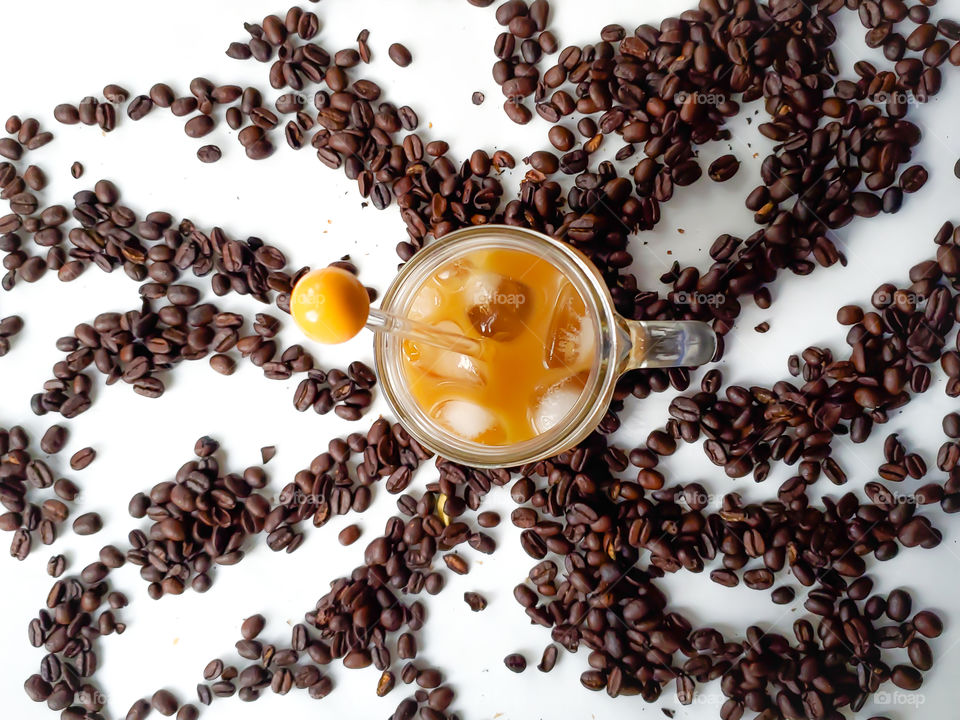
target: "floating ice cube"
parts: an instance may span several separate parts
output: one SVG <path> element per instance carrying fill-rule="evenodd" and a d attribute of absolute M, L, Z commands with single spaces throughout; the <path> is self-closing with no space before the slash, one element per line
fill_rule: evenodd
<path fill-rule="evenodd" d="M 431 415 L 455 434 L 463 438 L 475 441 L 496 436 L 502 434 L 503 430 L 501 423 L 495 414 L 487 408 L 465 400 L 452 399 L 441 402 L 432 410 Z"/>
<path fill-rule="evenodd" d="M 546 365 L 552 368 L 566 368 L 573 372 L 581 372 L 590 368 L 594 359 L 596 342 L 594 326 L 587 314 L 585 304 L 579 293 L 571 283 L 565 283 L 559 295 L 548 333 L 546 352 Z"/>
<path fill-rule="evenodd" d="M 475 385 L 482 385 L 487 381 L 478 361 L 472 357 L 449 350 L 409 340 L 404 343 L 404 351 L 409 362 L 423 372 L 432 376 L 439 382 L 450 381 Z M 453 321 L 442 321 L 433 325 L 437 330 L 459 334 L 463 333 Z"/>
<path fill-rule="evenodd" d="M 473 267 L 471 262 L 465 258 L 461 258 L 447 263 L 440 268 L 435 274 L 434 277 L 439 285 L 445 293 L 454 293 L 459 292 L 464 289 L 473 272 Z"/>
<path fill-rule="evenodd" d="M 522 282 L 490 272 L 475 272 L 470 277 L 464 290 L 468 318 L 477 332 L 484 336 L 500 340 L 508 340 L 518 336 L 524 329 L 524 321 L 530 310 L 531 291 L 529 287 Z"/>
<path fill-rule="evenodd" d="M 407 314 L 411 320 L 419 321 L 423 321 L 433 316 L 434 312 L 441 306 L 442 298 L 440 291 L 431 284 L 426 284 L 419 289 L 414 297 Z"/>
<path fill-rule="evenodd" d="M 545 388 L 538 388 L 532 404 L 531 421 L 535 431 L 539 434 L 544 433 L 561 423 L 580 400 L 583 388 L 582 382 L 577 378 L 571 378 Z"/>

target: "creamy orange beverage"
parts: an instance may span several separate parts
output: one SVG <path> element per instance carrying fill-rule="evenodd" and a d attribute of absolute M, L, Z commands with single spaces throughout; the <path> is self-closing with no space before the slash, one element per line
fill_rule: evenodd
<path fill-rule="evenodd" d="M 517 249 L 495 248 L 474 250 L 439 265 L 417 289 L 406 317 L 441 330 L 481 340 L 475 357 L 408 339 L 402 343 L 402 365 L 413 399 L 437 423 L 462 439 L 493 446 L 524 442 L 560 424 L 580 400 L 597 352 L 597 330 L 576 287 L 554 264 L 531 252 Z"/>

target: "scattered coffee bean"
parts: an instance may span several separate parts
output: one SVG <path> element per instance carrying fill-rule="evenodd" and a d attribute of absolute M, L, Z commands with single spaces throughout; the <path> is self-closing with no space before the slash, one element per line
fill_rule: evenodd
<path fill-rule="evenodd" d="M 479 612 L 483 610 L 487 607 L 487 601 L 481 594 L 474 592 L 464 592 L 464 600 L 473 612 Z"/>
<path fill-rule="evenodd" d="M 525 657 L 521 654 L 516 653 L 505 656 L 504 663 L 507 669 L 515 673 L 521 673 L 526 669 L 527 663 Z"/>
<path fill-rule="evenodd" d="M 401 67 L 406 67 L 410 65 L 412 58 L 410 51 L 403 45 L 399 43 L 392 43 L 388 49 L 388 54 L 391 60 L 397 65 Z"/>
<path fill-rule="evenodd" d="M 222 155 L 220 148 L 215 145 L 205 145 L 198 149 L 197 156 L 200 161 L 204 163 L 213 163 L 218 161 Z"/>

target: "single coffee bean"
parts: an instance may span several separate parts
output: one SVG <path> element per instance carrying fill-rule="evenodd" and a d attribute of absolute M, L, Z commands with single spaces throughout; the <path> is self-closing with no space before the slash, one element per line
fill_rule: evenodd
<path fill-rule="evenodd" d="M 62 555 L 54 555 L 48 560 L 47 567 L 47 572 L 51 577 L 58 578 L 64 573 L 67 565 L 65 557 Z"/>
<path fill-rule="evenodd" d="M 901 589 L 897 589 L 888 594 L 886 613 L 890 619 L 898 622 L 902 622 L 910 615 L 911 601 L 910 595 L 905 591 Z"/>
<path fill-rule="evenodd" d="M 72 455 L 69 462 L 71 469 L 78 471 L 84 469 L 92 463 L 96 456 L 96 452 L 93 448 L 85 447 Z"/>
<path fill-rule="evenodd" d="M 514 653 L 506 656 L 504 659 L 505 666 L 511 671 L 515 673 L 522 673 L 526 668 L 527 662 L 524 656 L 518 653 Z"/>
<path fill-rule="evenodd" d="M 213 163 L 219 161 L 222 155 L 220 148 L 216 145 L 205 145 L 198 149 L 197 156 L 200 161 L 204 163 Z"/>
<path fill-rule="evenodd" d="M 154 709 L 162 715 L 167 716 L 173 716 L 177 711 L 178 707 L 178 703 L 172 692 L 165 690 L 159 690 L 152 695 L 151 704 Z"/>
<path fill-rule="evenodd" d="M 145 95 L 139 95 L 131 101 L 127 109 L 127 114 L 130 119 L 134 121 L 138 121 L 144 118 L 153 108 L 154 103 L 152 99 Z"/>
<path fill-rule="evenodd" d="M 739 161 L 735 156 L 727 154 L 720 157 L 713 161 L 708 169 L 708 174 L 711 179 L 717 182 L 724 182 L 732 178 L 738 172 L 740 165 Z"/>
<path fill-rule="evenodd" d="M 400 67 L 406 67 L 411 64 L 412 58 L 410 51 L 403 45 L 399 43 L 393 43 L 388 48 L 388 54 L 391 60 Z"/>
<path fill-rule="evenodd" d="M 361 530 L 359 526 L 355 524 L 351 524 L 343 529 L 338 535 L 338 539 L 341 544 L 345 546 L 351 545 L 358 540 L 361 534 Z"/>
<path fill-rule="evenodd" d="M 479 612 L 483 610 L 487 607 L 487 601 L 481 594 L 474 592 L 464 592 L 464 600 L 473 612 Z"/>
<path fill-rule="evenodd" d="M 262 615 L 258 614 L 249 617 L 243 621 L 241 628 L 242 637 L 247 640 L 251 640 L 259 635 L 262 631 L 265 625 L 265 620 Z"/>
<path fill-rule="evenodd" d="M 200 138 L 210 133 L 213 129 L 215 124 L 213 119 L 210 116 L 201 114 L 188 120 L 184 127 L 185 133 L 192 138 Z"/>
<path fill-rule="evenodd" d="M 102 528 L 102 521 L 100 515 L 94 512 L 79 515 L 73 522 L 73 530 L 79 535 L 91 535 L 99 532 Z"/>
<path fill-rule="evenodd" d="M 47 454 L 55 454 L 62 450 L 67 440 L 67 432 L 64 427 L 57 425 L 53 425 L 46 431 L 41 439 L 40 444 L 41 450 Z"/>

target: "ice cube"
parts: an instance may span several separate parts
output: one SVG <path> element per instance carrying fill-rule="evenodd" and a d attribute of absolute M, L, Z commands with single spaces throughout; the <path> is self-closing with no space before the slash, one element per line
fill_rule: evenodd
<path fill-rule="evenodd" d="M 484 336 L 503 341 L 517 337 L 525 328 L 524 322 L 530 311 L 531 292 L 529 287 L 519 281 L 490 272 L 475 272 L 471 276 L 464 289 L 468 318 L 477 332 Z"/>
<path fill-rule="evenodd" d="M 440 291 L 431 284 L 426 284 L 419 289 L 414 297 L 407 314 L 409 319 L 417 321 L 424 321 L 432 317 L 435 311 L 441 306 L 442 298 Z"/>
<path fill-rule="evenodd" d="M 431 416 L 455 434 L 465 439 L 491 444 L 501 441 L 504 433 L 502 424 L 496 415 L 490 410 L 482 406 L 466 400 L 452 399 L 441 402 L 431 410 Z"/>
<path fill-rule="evenodd" d="M 409 340 L 404 342 L 403 348 L 407 359 L 411 364 L 430 376 L 438 383 L 448 382 L 465 383 L 472 385 L 483 385 L 486 379 L 477 360 L 469 356 L 445 349 Z M 453 321 L 443 321 L 432 325 L 438 330 L 459 334 L 463 333 Z"/>
<path fill-rule="evenodd" d="M 435 280 L 441 289 L 446 293 L 455 293 L 463 290 L 471 276 L 473 269 L 472 263 L 463 257 L 449 262 L 443 265 L 434 275 Z"/>
<path fill-rule="evenodd" d="M 544 433 L 561 423 L 576 406 L 580 399 L 584 385 L 580 378 L 570 378 L 550 386 L 538 388 L 535 395 L 531 413 L 531 423 L 538 434 Z"/>
<path fill-rule="evenodd" d="M 596 342 L 594 326 L 587 314 L 585 303 L 573 284 L 567 282 L 560 291 L 548 333 L 546 352 L 546 365 L 551 368 L 566 368 L 573 372 L 581 372 L 590 368 L 594 359 Z"/>

